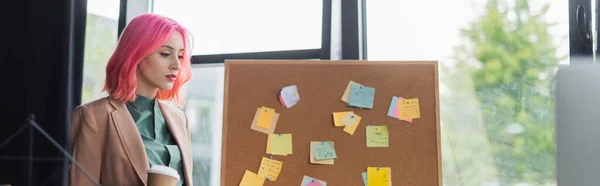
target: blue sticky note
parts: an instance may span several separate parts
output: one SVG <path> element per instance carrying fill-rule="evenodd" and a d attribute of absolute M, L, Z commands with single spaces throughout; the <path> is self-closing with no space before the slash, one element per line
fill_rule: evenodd
<path fill-rule="evenodd" d="M 337 158 L 336 152 L 332 142 L 331 141 L 328 141 L 313 145 L 313 149 L 312 149 L 316 160 L 324 160 Z"/>
<path fill-rule="evenodd" d="M 362 108 L 367 108 L 372 109 L 373 107 L 375 90 L 374 88 L 360 85 L 351 85 L 350 90 L 350 94 L 348 100 L 348 105 L 351 106 Z"/>
<path fill-rule="evenodd" d="M 363 180 L 364 184 L 364 186 L 367 186 L 368 185 L 367 182 L 368 184 L 367 179 L 367 172 L 363 172 L 362 175 Z"/>
<path fill-rule="evenodd" d="M 395 118 L 399 119 L 398 118 L 398 113 L 394 113 L 396 106 L 397 108 L 398 97 L 394 96 L 393 95 L 388 112 L 388 116 Z"/>

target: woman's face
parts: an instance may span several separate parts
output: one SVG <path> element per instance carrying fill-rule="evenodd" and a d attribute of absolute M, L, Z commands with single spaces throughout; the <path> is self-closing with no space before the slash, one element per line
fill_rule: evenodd
<path fill-rule="evenodd" d="M 157 88 L 164 90 L 170 90 L 172 87 L 181 67 L 180 61 L 183 57 L 183 53 L 184 49 L 182 33 L 176 31 L 172 35 L 170 39 L 159 49 L 142 60 L 137 74 L 138 82 L 138 89 L 151 90 Z"/>

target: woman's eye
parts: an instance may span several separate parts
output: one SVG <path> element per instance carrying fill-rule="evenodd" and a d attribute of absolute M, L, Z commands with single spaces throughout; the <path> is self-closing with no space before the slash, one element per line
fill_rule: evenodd
<path fill-rule="evenodd" d="M 161 53 L 159 54 L 163 57 L 167 57 L 171 54 L 167 53 Z"/>
<path fill-rule="evenodd" d="M 180 60 L 183 59 L 183 56 L 179 55 L 178 57 Z"/>

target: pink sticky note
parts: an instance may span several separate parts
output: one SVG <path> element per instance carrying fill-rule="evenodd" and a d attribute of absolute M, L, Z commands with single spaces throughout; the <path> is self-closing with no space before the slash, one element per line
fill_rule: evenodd
<path fill-rule="evenodd" d="M 313 179 L 305 186 L 322 186 L 320 182 L 321 181 L 315 180 L 317 179 Z"/>
<path fill-rule="evenodd" d="M 280 102 L 284 107 L 286 106 L 282 96 L 280 93 L 278 97 Z"/>
<path fill-rule="evenodd" d="M 399 114 L 398 107 L 396 104 L 396 107 L 395 107 L 393 112 L 395 117 L 399 118 Z M 412 117 L 411 119 L 407 119 L 404 121 L 410 122 L 408 123 L 412 123 L 412 119 L 413 121 Z M 405 99 L 401 97 L 398 97 L 398 101 L 401 101 Z"/>

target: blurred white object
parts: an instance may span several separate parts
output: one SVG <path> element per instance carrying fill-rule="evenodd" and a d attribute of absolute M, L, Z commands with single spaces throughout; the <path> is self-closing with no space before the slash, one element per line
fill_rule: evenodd
<path fill-rule="evenodd" d="M 557 156 L 557 186 L 597 186 L 600 179 L 600 110 L 600 69 L 591 65 L 575 65 L 573 64 L 569 67 L 560 68 L 556 76 L 556 134 Z M 590 61 L 586 64 L 593 64 Z"/>

